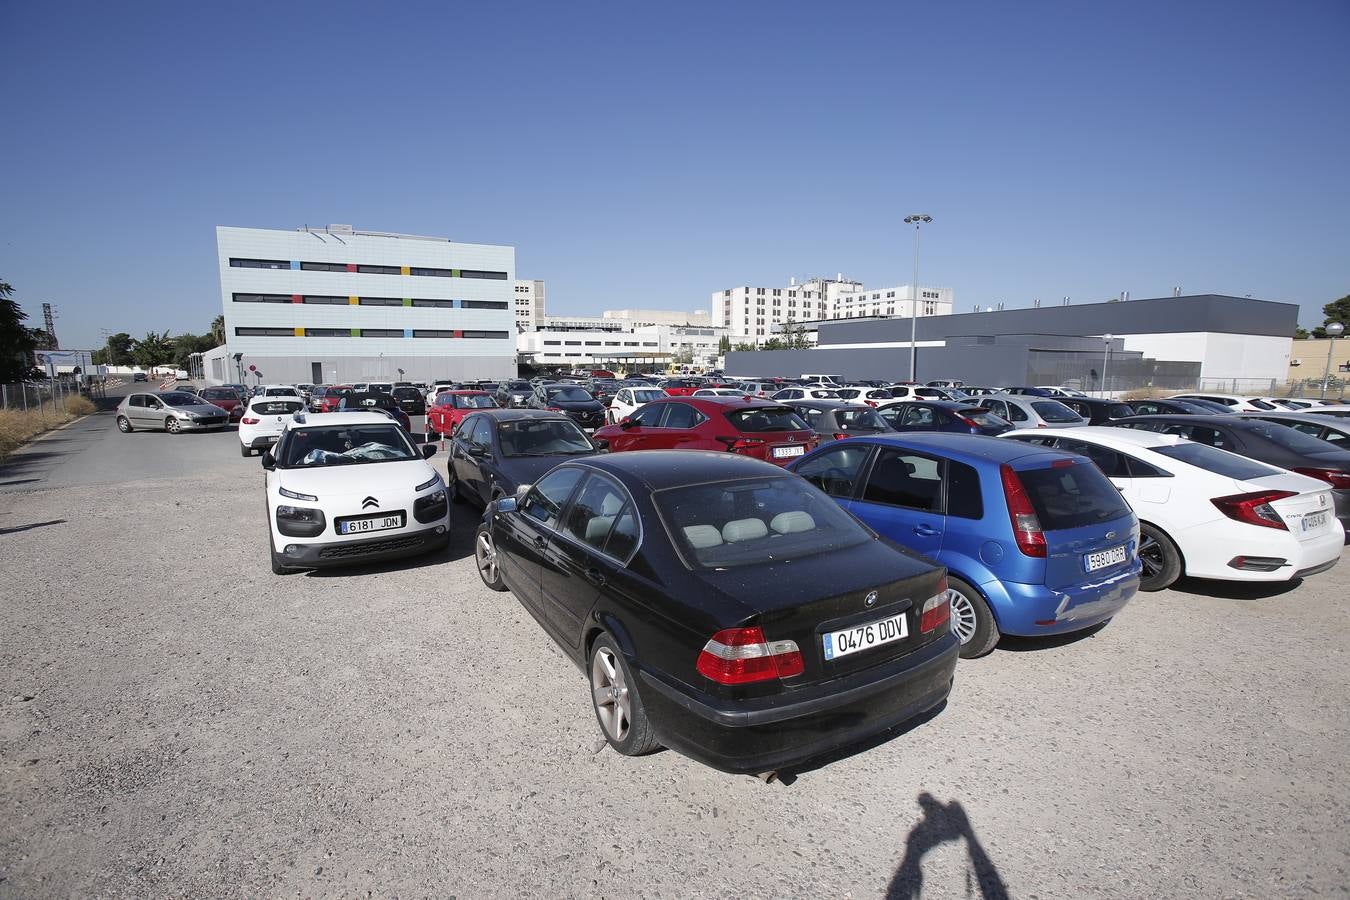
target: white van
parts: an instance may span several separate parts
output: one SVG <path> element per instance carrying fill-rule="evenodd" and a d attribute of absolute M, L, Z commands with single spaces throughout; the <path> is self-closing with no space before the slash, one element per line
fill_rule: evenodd
<path fill-rule="evenodd" d="M 840 387 L 844 386 L 846 382 L 842 375 L 816 374 L 805 373 L 800 377 L 810 383 L 816 383 L 828 386 L 836 387 Z"/>

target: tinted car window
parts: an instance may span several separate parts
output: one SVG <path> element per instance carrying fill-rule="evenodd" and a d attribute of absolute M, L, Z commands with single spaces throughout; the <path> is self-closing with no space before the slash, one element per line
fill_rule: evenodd
<path fill-rule="evenodd" d="M 1042 527 L 1047 530 L 1073 529 L 1128 515 L 1129 509 L 1120 494 L 1095 465 L 1076 463 L 1071 465 L 1058 465 L 1043 469 L 1019 470 L 1017 474 L 1026 490 Z"/>
<path fill-rule="evenodd" d="M 201 399 L 194 394 L 183 392 L 173 392 L 169 393 L 160 394 L 160 399 L 170 406 L 176 407 L 197 405 L 201 405 Z"/>
<path fill-rule="evenodd" d="M 553 471 L 545 476 L 530 490 L 521 509 L 527 515 L 546 526 L 555 527 L 562 507 L 583 474 L 582 470 L 575 468 L 562 468 Z"/>
<path fill-rule="evenodd" d="M 947 505 L 947 515 L 976 520 L 983 518 L 983 503 L 982 490 L 977 470 L 971 466 L 954 460 L 948 460 Z"/>
<path fill-rule="evenodd" d="M 474 409 L 495 408 L 497 405 L 491 397 L 485 394 L 469 395 L 452 395 L 454 402 L 455 408 L 466 409 Z"/>
<path fill-rule="evenodd" d="M 491 421 L 486 417 L 476 417 L 470 421 L 474 423 L 469 434 L 470 442 L 485 449 L 491 447 Z"/>
<path fill-rule="evenodd" d="M 416 388 L 406 387 L 394 388 L 393 395 L 396 399 L 403 400 L 412 400 L 421 399 L 422 395 Z"/>
<path fill-rule="evenodd" d="M 649 404 L 637 410 L 629 417 L 634 424 L 643 427 L 656 427 L 661 419 L 666 404 Z"/>
<path fill-rule="evenodd" d="M 878 414 L 873 409 L 866 407 L 851 409 L 840 409 L 835 411 L 835 420 L 843 430 L 870 429 L 887 430 L 888 427 Z"/>
<path fill-rule="evenodd" d="M 916 405 L 912 405 L 905 412 L 901 423 L 906 426 L 926 426 L 934 423 L 933 411 L 928 407 Z"/>
<path fill-rule="evenodd" d="M 1322 453 L 1330 449 L 1325 441 L 1307 435 L 1283 425 L 1261 422 L 1257 422 L 1248 430 L 1275 443 L 1284 448 L 1300 453 Z"/>
<path fill-rule="evenodd" d="M 1058 423 L 1068 423 L 1081 421 L 1081 417 L 1071 409 L 1058 401 L 1050 400 L 1038 400 L 1031 403 L 1032 408 L 1047 422 Z"/>
<path fill-rule="evenodd" d="M 940 463 L 936 460 L 901 450 L 883 447 L 871 469 L 862 497 L 867 501 L 933 512 L 941 510 L 942 479 Z"/>
<path fill-rule="evenodd" d="M 1131 407 L 1123 403 L 1118 403 L 1108 406 L 1106 413 L 1108 418 L 1112 419 L 1128 417 L 1135 414 Z"/>
<path fill-rule="evenodd" d="M 524 419 L 503 421 L 497 426 L 503 457 L 555 456 L 560 455 L 588 455 L 595 452 L 594 446 L 578 426 L 569 419 L 558 418 L 554 419 Z"/>
<path fill-rule="evenodd" d="M 982 427 L 1005 427 L 1008 423 L 1003 418 L 986 409 L 961 409 L 956 411 L 956 414 Z"/>
<path fill-rule="evenodd" d="M 639 535 L 637 520 L 633 509 L 630 503 L 620 514 L 616 520 L 603 551 L 616 559 L 627 561 L 637 547 Z"/>
<path fill-rule="evenodd" d="M 1163 412 L 1158 403 L 1144 402 L 1137 402 L 1133 404 L 1133 410 L 1135 414 L 1144 415 L 1157 414 Z"/>
<path fill-rule="evenodd" d="M 725 417 L 738 431 L 751 433 L 762 432 L 795 431 L 808 430 L 809 426 L 794 410 L 787 408 L 761 407 L 725 413 Z"/>
<path fill-rule="evenodd" d="M 567 387 L 563 388 L 551 388 L 546 391 L 546 399 L 551 402 L 555 401 L 568 402 L 579 402 L 590 401 L 594 399 L 591 394 L 579 387 Z"/>
<path fill-rule="evenodd" d="M 1163 432 L 1169 434 L 1176 434 L 1194 442 L 1222 449 L 1232 447 L 1231 443 L 1222 432 L 1210 427 L 1181 424 L 1168 424 L 1163 428 Z"/>
<path fill-rule="evenodd" d="M 827 493 L 839 497 L 852 497 L 860 469 L 869 454 L 870 446 L 847 441 L 835 447 L 797 465 L 794 472 Z"/>
<path fill-rule="evenodd" d="M 212 389 L 208 389 L 202 391 L 199 395 L 202 399 L 211 400 L 238 400 L 237 396 L 232 390 Z"/>
<path fill-rule="evenodd" d="M 1249 459 L 1196 443 L 1180 443 L 1174 446 L 1157 447 L 1149 448 L 1158 454 L 1203 468 L 1216 474 L 1240 480 L 1250 480 L 1276 474 L 1281 470 L 1255 462 Z"/>
<path fill-rule="evenodd" d="M 621 488 L 610 479 L 593 473 L 587 480 L 568 512 L 563 530 L 577 540 L 598 550 L 604 548 L 617 519 L 627 503 L 627 497 Z"/>
<path fill-rule="evenodd" d="M 1066 438 L 1060 438 L 1055 445 L 1060 449 L 1079 454 L 1088 458 L 1107 476 L 1112 477 L 1129 478 L 1130 474 L 1124 455 L 1110 448 L 1087 442 Z"/>
<path fill-rule="evenodd" d="M 253 402 L 250 408 L 255 414 L 264 415 L 286 415 L 295 413 L 304 409 L 303 403 L 297 401 L 275 400 Z"/>
<path fill-rule="evenodd" d="M 783 563 L 860 544 L 871 539 L 870 534 L 828 497 L 797 477 L 769 477 L 665 489 L 652 494 L 654 501 L 683 558 L 693 567 L 723 569 L 771 562 Z"/>
<path fill-rule="evenodd" d="M 705 419 L 697 410 L 688 404 L 680 403 L 666 404 L 667 413 L 660 427 L 669 428 L 679 428 L 684 429 L 694 427 Z"/>

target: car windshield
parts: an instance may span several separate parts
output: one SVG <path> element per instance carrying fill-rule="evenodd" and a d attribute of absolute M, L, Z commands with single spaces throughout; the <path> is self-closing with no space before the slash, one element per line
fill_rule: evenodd
<path fill-rule="evenodd" d="M 421 457 L 396 423 L 385 424 L 376 423 L 345 426 L 330 426 L 305 428 L 292 431 L 284 442 L 280 464 L 284 468 L 306 468 L 393 461 L 403 461 Z"/>
<path fill-rule="evenodd" d="M 666 396 L 665 392 L 659 389 L 639 389 L 632 392 L 633 399 L 636 404 L 643 404 L 660 398 Z"/>
<path fill-rule="evenodd" d="M 159 394 L 160 399 L 168 405 L 177 407 L 188 406 L 201 405 L 202 401 L 199 397 L 193 394 L 181 391 L 168 393 Z"/>
<path fill-rule="evenodd" d="M 1029 497 L 1041 526 L 1048 531 L 1078 528 L 1129 515 L 1130 511 L 1120 493 L 1095 465 L 1089 462 L 1063 465 L 1062 461 L 1050 467 L 1028 470 L 1018 470 L 1017 474 Z"/>
<path fill-rule="evenodd" d="M 870 534 L 825 494 L 797 477 L 769 477 L 671 488 L 655 492 L 653 498 L 684 559 L 693 568 L 724 569 L 770 563 L 783 563 L 862 544 L 870 539 Z"/>
<path fill-rule="evenodd" d="M 353 392 L 345 395 L 341 402 L 345 404 L 344 408 L 348 410 L 359 410 L 366 408 L 392 409 L 398 406 L 391 395 L 382 394 Z"/>
<path fill-rule="evenodd" d="M 238 400 L 237 395 L 232 390 L 214 389 L 208 389 L 202 391 L 199 395 L 202 399 L 213 400 Z"/>
<path fill-rule="evenodd" d="M 593 399 L 591 395 L 584 390 L 578 387 L 566 387 L 568 388 L 549 389 L 547 392 L 547 397 L 549 401 L 577 402 L 588 401 Z"/>
<path fill-rule="evenodd" d="M 485 394 L 480 394 L 460 395 L 453 395 L 455 407 L 461 409 L 474 409 L 495 408 L 497 405 L 493 399 Z"/>
<path fill-rule="evenodd" d="M 738 431 L 747 433 L 768 432 L 807 431 L 811 428 L 793 409 L 782 407 L 759 407 L 734 411 L 725 413 L 726 417 Z"/>
<path fill-rule="evenodd" d="M 421 393 L 418 389 L 411 387 L 402 387 L 394 389 L 393 396 L 399 400 L 414 400 L 421 399 Z"/>
<path fill-rule="evenodd" d="M 1037 400 L 1030 403 L 1031 407 L 1047 422 L 1058 423 L 1073 423 L 1081 421 L 1081 417 L 1069 407 L 1055 400 Z"/>
<path fill-rule="evenodd" d="M 531 389 L 529 382 L 521 380 L 519 381 L 514 381 L 509 384 L 507 389 L 511 391 L 519 391 L 526 392 Z"/>
<path fill-rule="evenodd" d="M 1223 450 L 1189 441 L 1183 441 L 1171 446 L 1156 446 L 1147 448 L 1160 455 L 1201 468 L 1222 476 L 1244 481 L 1278 474 L 1279 470 Z"/>
<path fill-rule="evenodd" d="M 1325 441 L 1307 434 L 1287 425 L 1262 422 L 1253 422 L 1246 431 L 1254 433 L 1269 440 L 1286 449 L 1303 454 L 1316 454 L 1339 448 Z"/>
<path fill-rule="evenodd" d="M 569 455 L 593 454 L 595 447 L 577 425 L 569 419 L 554 419 L 522 419 L 501 421 L 498 425 L 498 434 L 503 457 L 513 457 Z"/>
<path fill-rule="evenodd" d="M 956 409 L 954 413 L 982 427 L 997 427 L 1010 424 L 990 411 L 982 409 Z"/>
<path fill-rule="evenodd" d="M 889 430 L 889 428 L 881 417 L 872 408 L 851 408 L 835 410 L 835 418 L 839 425 L 845 430 L 873 429 L 882 430 Z"/>
<path fill-rule="evenodd" d="M 302 410 L 304 406 L 302 402 L 277 399 L 279 400 L 254 401 L 250 407 L 250 411 L 257 415 L 288 415 Z"/>

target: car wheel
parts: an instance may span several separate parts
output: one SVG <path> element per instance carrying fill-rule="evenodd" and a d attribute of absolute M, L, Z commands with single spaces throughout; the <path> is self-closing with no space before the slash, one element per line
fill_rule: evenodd
<path fill-rule="evenodd" d="M 1164 533 L 1150 524 L 1141 523 L 1138 555 L 1142 565 L 1142 573 L 1139 590 L 1151 592 L 1162 590 L 1174 583 L 1181 575 L 1182 567 L 1180 554 L 1174 542 Z"/>
<path fill-rule="evenodd" d="M 165 418 L 165 430 L 172 434 L 178 434 L 181 430 L 181 422 L 175 417 L 170 416 Z"/>
<path fill-rule="evenodd" d="M 119 430 L 123 433 L 130 433 L 133 431 L 133 427 L 128 419 L 124 416 L 118 416 L 116 420 L 116 424 Z"/>
<path fill-rule="evenodd" d="M 951 628 L 961 642 L 959 654 L 961 658 L 974 658 L 982 656 L 991 651 L 1000 639 L 1001 635 L 990 608 L 981 593 L 964 580 L 948 574 L 948 598 L 951 609 Z"/>
<path fill-rule="evenodd" d="M 252 448 L 246 445 L 241 442 L 240 447 L 241 456 L 246 457 L 251 457 L 253 453 Z"/>
<path fill-rule="evenodd" d="M 592 648 L 589 669 L 593 706 L 598 722 L 607 741 L 618 752 L 627 756 L 636 756 L 650 753 L 659 746 L 637 689 L 636 681 L 611 636 L 605 633 L 597 638 Z"/>
<path fill-rule="evenodd" d="M 482 581 L 490 589 L 496 591 L 506 591 L 507 587 L 502 580 L 495 545 L 488 527 L 484 524 L 478 527 L 475 542 L 475 562 Z"/>

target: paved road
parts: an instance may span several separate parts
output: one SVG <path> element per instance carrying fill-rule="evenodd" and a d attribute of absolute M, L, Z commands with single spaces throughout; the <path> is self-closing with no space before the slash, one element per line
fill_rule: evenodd
<path fill-rule="evenodd" d="M 230 433 L 186 438 L 108 435 L 93 426 L 42 478 L 39 491 L 9 493 L 0 504 L 0 552 L 7 584 L 0 607 L 0 895 L 430 895 L 777 896 L 1300 897 L 1342 892 L 1350 881 L 1350 769 L 1343 760 L 1350 741 L 1350 618 L 1342 568 L 1292 588 L 1241 590 L 1199 583 L 1137 599 L 1105 629 L 1078 641 L 1008 642 L 986 659 L 962 662 L 948 708 L 910 731 L 776 785 L 716 773 L 670 752 L 626 760 L 603 747 L 581 678 L 510 595 L 484 590 L 470 560 L 472 513 L 456 506 L 454 545 L 443 557 L 322 575 L 271 576 L 261 526 L 258 461 L 239 458 Z"/>

